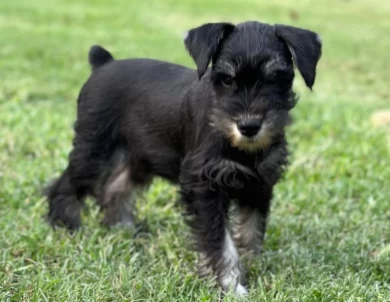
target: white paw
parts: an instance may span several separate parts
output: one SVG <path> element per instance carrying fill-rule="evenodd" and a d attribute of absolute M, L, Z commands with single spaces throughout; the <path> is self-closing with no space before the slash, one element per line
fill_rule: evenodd
<path fill-rule="evenodd" d="M 248 295 L 248 291 L 243 285 L 239 284 L 238 284 L 234 292 L 236 296 L 243 296 Z"/>
<path fill-rule="evenodd" d="M 232 294 L 237 297 L 243 297 L 247 295 L 248 295 L 248 291 L 243 285 L 239 284 L 237 284 L 237 286 L 235 288 L 231 287 L 223 289 L 223 291 L 227 294 Z"/>

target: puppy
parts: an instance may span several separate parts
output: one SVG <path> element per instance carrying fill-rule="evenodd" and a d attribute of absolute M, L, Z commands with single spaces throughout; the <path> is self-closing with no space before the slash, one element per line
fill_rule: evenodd
<path fill-rule="evenodd" d="M 92 73 L 79 94 L 78 109 L 73 148 L 69 156 L 69 164 L 61 176 L 48 190 L 49 220 L 54 225 L 63 225 L 73 230 L 80 226 L 80 211 L 86 196 L 93 195 L 104 212 L 103 223 L 107 225 L 122 224 L 132 227 L 134 223 L 132 190 L 136 187 L 148 185 L 154 176 L 159 176 L 179 185 L 185 215 L 194 235 L 195 244 L 200 256 L 199 270 L 201 275 L 213 274 L 224 291 L 232 291 L 238 295 L 246 294 L 240 262 L 240 255 L 258 253 L 262 245 L 273 189 L 285 169 L 288 154 L 285 130 L 290 121 L 290 112 L 297 100 L 292 89 L 295 64 L 310 90 L 314 84 L 317 63 L 321 55 L 321 41 L 316 33 L 308 30 L 282 25 L 272 25 L 256 22 L 247 22 L 236 25 L 225 23 L 209 23 L 189 31 L 184 40 L 186 48 L 196 64 L 197 71 L 176 64 L 147 59 L 114 60 L 110 53 L 99 46 L 92 47 L 89 54 Z"/>

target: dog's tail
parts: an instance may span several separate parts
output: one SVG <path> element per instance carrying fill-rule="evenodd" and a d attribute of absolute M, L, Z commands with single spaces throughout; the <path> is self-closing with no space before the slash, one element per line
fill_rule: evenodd
<path fill-rule="evenodd" d="M 89 62 L 92 68 L 92 70 L 95 70 L 109 62 L 113 60 L 114 60 L 113 56 L 106 50 L 102 47 L 98 45 L 93 45 L 95 46 L 92 46 L 89 52 Z"/>

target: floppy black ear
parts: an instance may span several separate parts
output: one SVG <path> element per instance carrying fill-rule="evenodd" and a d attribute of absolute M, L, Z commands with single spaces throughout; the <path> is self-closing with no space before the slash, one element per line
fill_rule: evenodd
<path fill-rule="evenodd" d="M 203 76 L 206 71 L 209 64 L 212 59 L 213 55 L 215 55 L 221 42 L 233 31 L 235 25 L 228 23 L 208 23 L 196 28 L 190 30 L 185 37 L 184 41 L 186 48 L 191 56 L 195 62 L 197 66 L 199 79 Z"/>
<path fill-rule="evenodd" d="M 320 37 L 314 32 L 307 30 L 285 25 L 275 25 L 275 34 L 285 42 L 291 54 L 294 63 L 300 72 L 307 86 L 311 89 L 314 84 L 316 75 L 316 66 L 321 56 L 321 49 L 322 45 Z"/>

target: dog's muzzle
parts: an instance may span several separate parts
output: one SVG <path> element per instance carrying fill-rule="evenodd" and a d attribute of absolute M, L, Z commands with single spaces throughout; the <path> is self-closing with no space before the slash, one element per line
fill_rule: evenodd
<path fill-rule="evenodd" d="M 254 118 L 250 119 L 242 120 L 237 123 L 237 127 L 240 132 L 243 136 L 250 137 L 257 135 L 261 128 L 261 124 L 262 124 L 260 119 L 252 119 Z"/>

